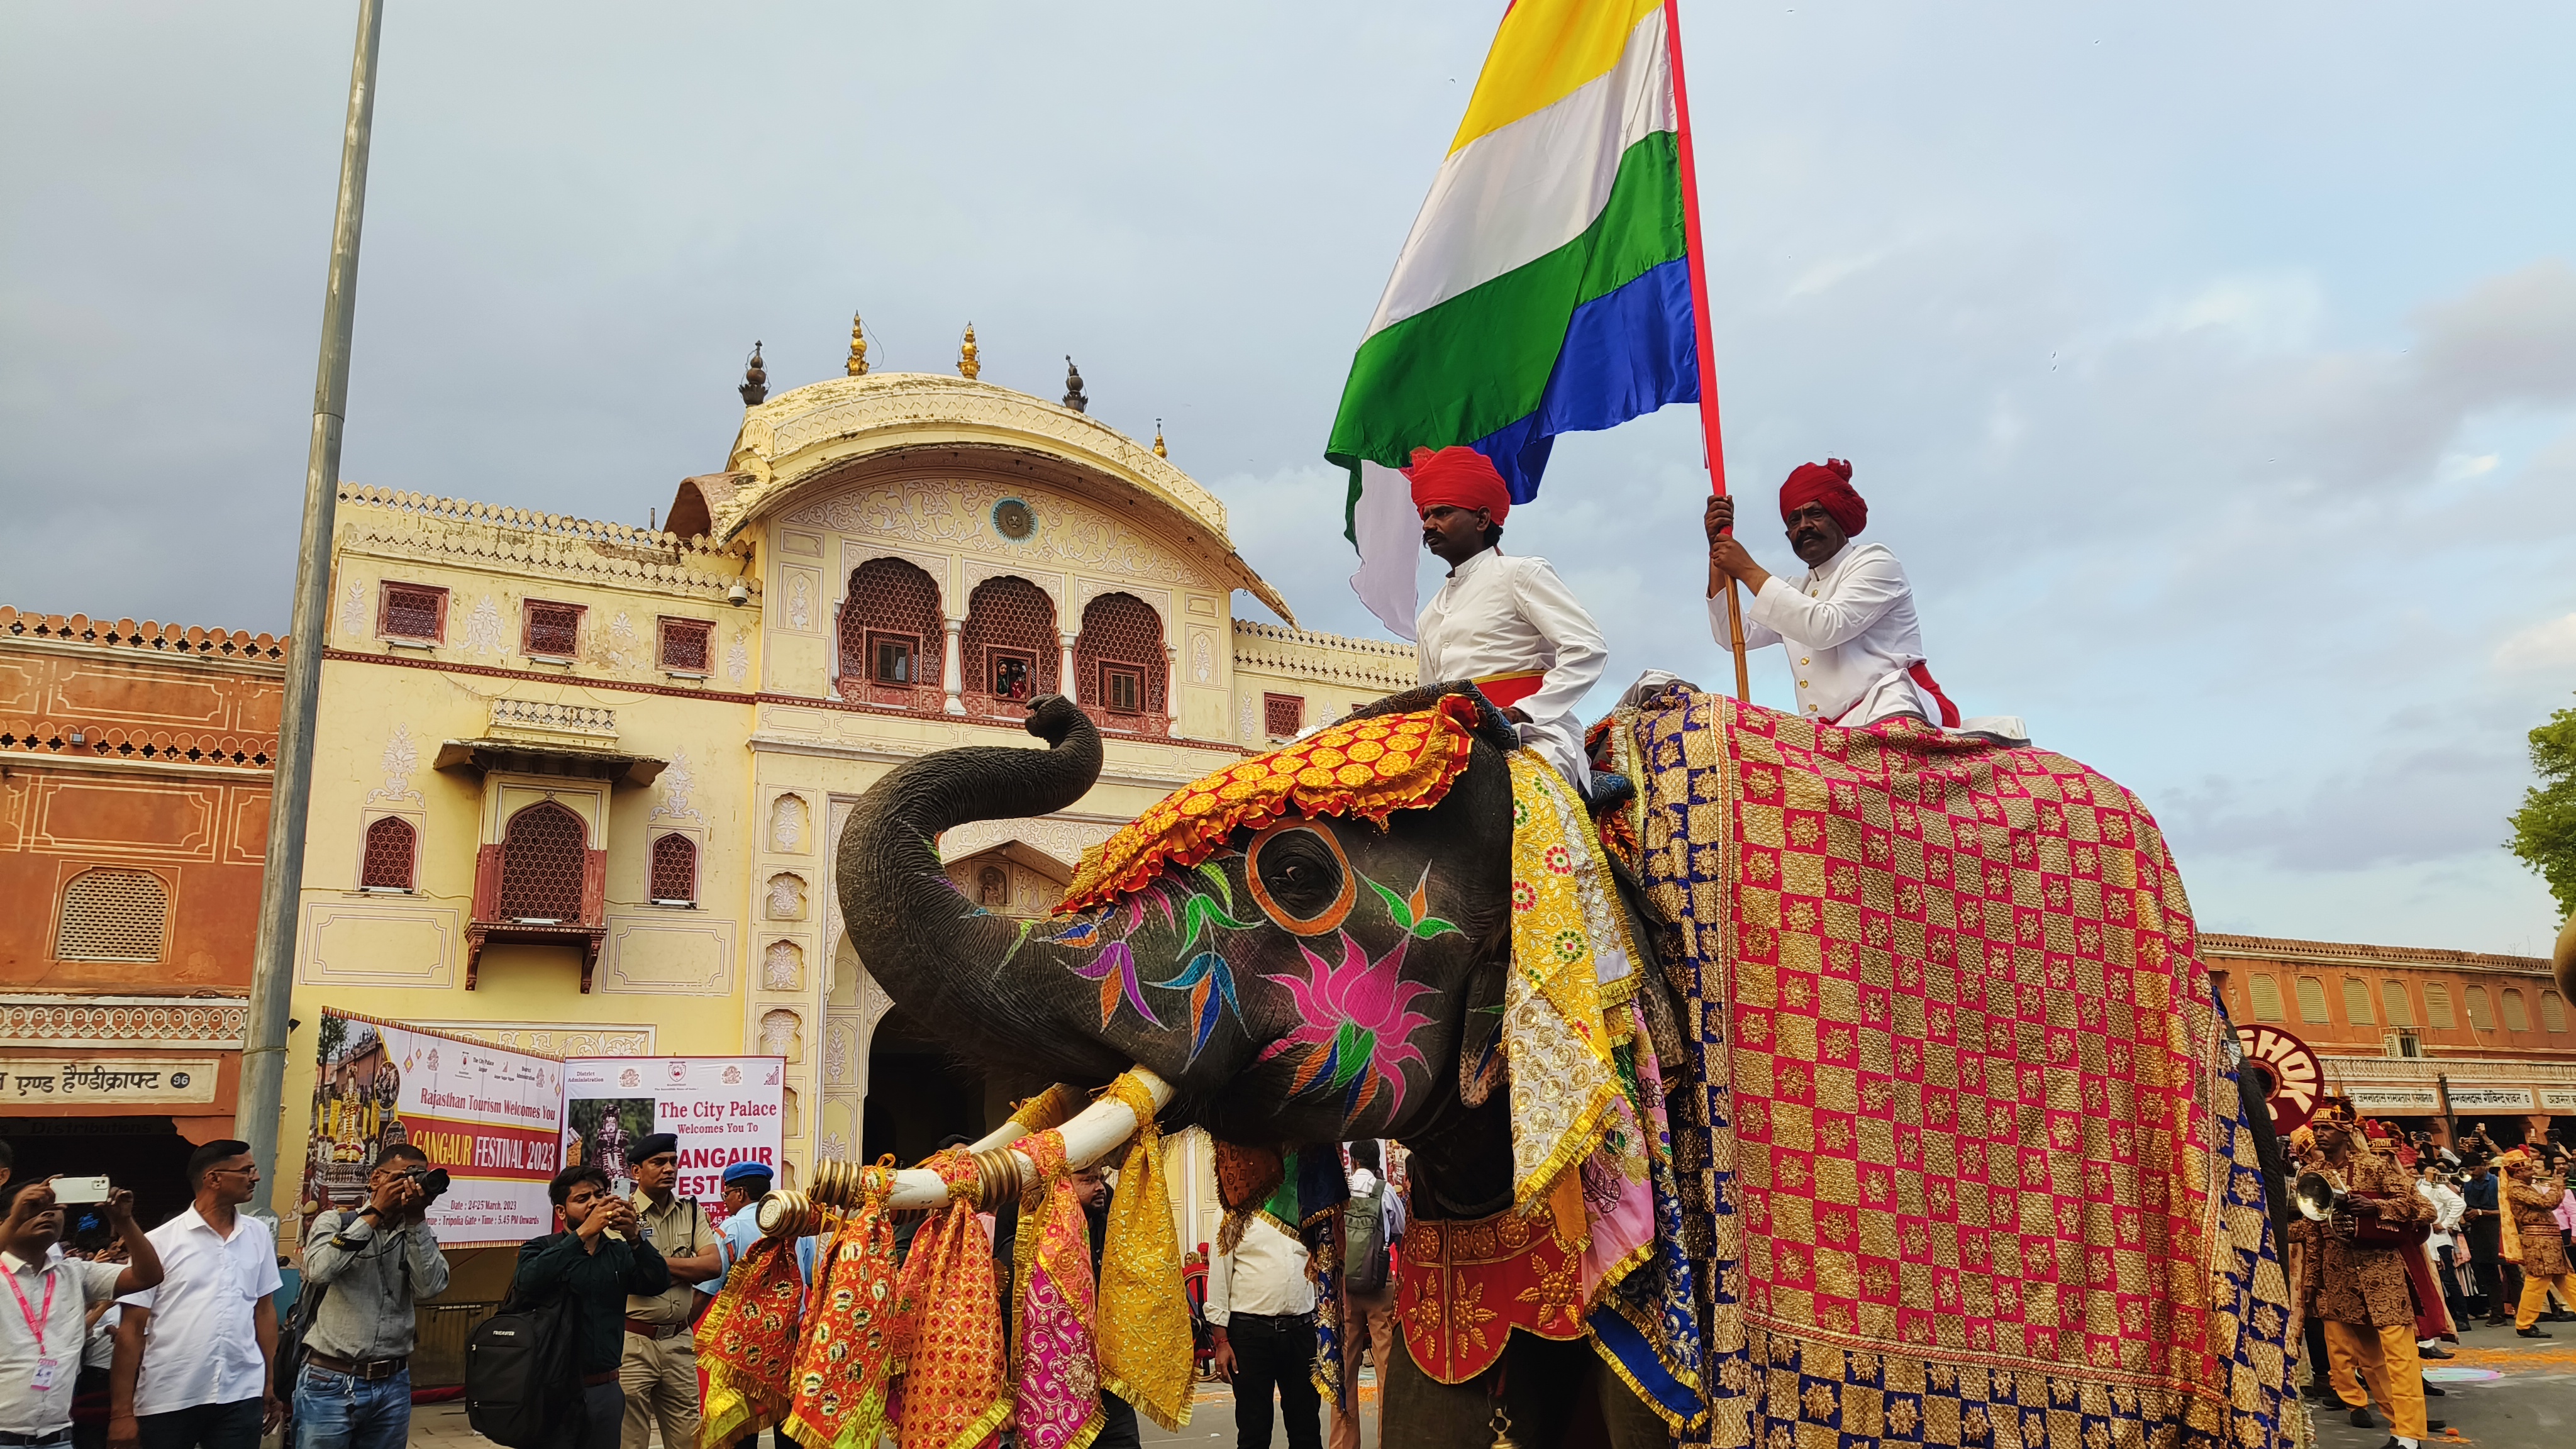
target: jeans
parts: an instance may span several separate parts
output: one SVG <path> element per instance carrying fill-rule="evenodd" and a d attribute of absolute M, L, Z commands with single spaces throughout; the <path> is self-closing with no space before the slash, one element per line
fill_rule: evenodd
<path fill-rule="evenodd" d="M 261 1396 L 226 1404 L 208 1404 L 137 1417 L 139 1449 L 256 1449 L 264 1428 L 265 1408 Z"/>
<path fill-rule="evenodd" d="M 1272 1317 L 1234 1313 L 1226 1328 L 1237 1361 L 1233 1380 L 1238 1449 L 1269 1449 L 1272 1433 L 1272 1392 L 1276 1391 L 1290 1449 L 1322 1449 L 1320 1396 L 1310 1379 L 1317 1337 L 1310 1317 Z"/>
<path fill-rule="evenodd" d="M 309 1362 L 297 1379 L 294 1394 L 296 1429 L 294 1449 L 406 1449 L 410 1424 L 411 1386 L 407 1368 L 387 1379 L 367 1381 Z"/>

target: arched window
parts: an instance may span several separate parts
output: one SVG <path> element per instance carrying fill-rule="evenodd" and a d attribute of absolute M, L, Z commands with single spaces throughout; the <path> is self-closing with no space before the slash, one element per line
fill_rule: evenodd
<path fill-rule="evenodd" d="M 2348 1022 L 2359 1025 L 2373 1025 L 2375 1020 L 2367 983 L 2359 978 L 2343 978 L 2343 991 L 2346 1013 Z"/>
<path fill-rule="evenodd" d="M 938 707 L 942 685 L 943 628 L 937 586 L 927 572 L 905 560 L 882 557 L 867 561 L 853 572 L 839 619 L 840 652 L 839 687 L 844 700 L 907 707 Z"/>
<path fill-rule="evenodd" d="M 498 916 L 505 920 L 574 922 L 582 919 L 584 875 L 587 850 L 587 829 L 579 817 L 559 804 L 547 800 L 521 809 L 505 826 L 501 855 Z"/>
<path fill-rule="evenodd" d="M 2528 1032 L 2531 1028 L 2524 997 L 2520 990 L 2507 988 L 2501 992 L 2502 1019 L 2506 1030 L 2516 1032 Z"/>
<path fill-rule="evenodd" d="M 2416 1024 L 2404 983 L 2398 979 L 2383 980 L 2381 996 L 2388 1023 L 2393 1026 L 2412 1027 Z"/>
<path fill-rule="evenodd" d="M 1053 601 L 1044 591 L 1025 579 L 1005 575 L 984 581 L 973 589 L 961 638 L 963 688 L 970 713 L 1021 716 L 1026 701 L 1060 691 L 1060 644 Z"/>
<path fill-rule="evenodd" d="M 650 872 L 650 897 L 657 904 L 694 904 L 697 899 L 697 845 L 688 835 L 665 833 L 654 840 L 651 853 Z"/>
<path fill-rule="evenodd" d="M 2470 1026 L 2479 1030 L 2494 1030 L 2494 1025 L 2485 988 L 2470 985 L 2465 990 L 2465 1010 Z"/>
<path fill-rule="evenodd" d="M 2249 978 L 2249 992 L 2255 1020 L 2262 1022 L 2279 1022 L 2285 1020 L 2284 1005 L 2276 978 L 2269 974 L 2255 974 Z"/>
<path fill-rule="evenodd" d="M 360 887 L 367 890 L 411 891 L 416 882 L 417 831 L 409 821 L 399 816 L 383 816 L 370 823 L 365 832 Z"/>
<path fill-rule="evenodd" d="M 166 888 L 159 877 L 142 870 L 101 868 L 84 871 L 66 883 L 60 903 L 55 955 L 58 960 L 145 963 L 163 960 L 169 903 Z"/>
<path fill-rule="evenodd" d="M 2544 1029 L 2552 1033 L 2565 1033 L 2568 1028 L 2564 1001 L 2557 992 L 2544 990 L 2541 995 L 2541 1015 Z"/>
<path fill-rule="evenodd" d="M 2455 1029 L 2456 1023 L 2449 985 L 2438 982 L 2428 982 L 2423 987 L 2428 1028 L 2445 1030 Z"/>
<path fill-rule="evenodd" d="M 2320 979 L 2303 975 L 2297 979 L 2295 987 L 2302 1021 L 2306 1023 L 2325 1024 L 2330 1022 L 2325 990 Z"/>
<path fill-rule="evenodd" d="M 1168 668 L 1160 617 L 1143 601 L 1126 593 L 1109 593 L 1094 599 L 1085 609 L 1075 653 L 1081 702 L 1106 719 L 1110 728 L 1158 734 L 1167 733 L 1166 694 Z"/>

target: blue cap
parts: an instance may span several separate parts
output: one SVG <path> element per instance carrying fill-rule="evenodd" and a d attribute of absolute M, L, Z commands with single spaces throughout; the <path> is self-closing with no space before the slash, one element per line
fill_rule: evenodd
<path fill-rule="evenodd" d="M 724 1168 L 721 1177 L 722 1184 L 729 1186 L 753 1178 L 768 1180 L 774 1179 L 774 1171 L 770 1164 L 747 1160 L 733 1163 Z"/>

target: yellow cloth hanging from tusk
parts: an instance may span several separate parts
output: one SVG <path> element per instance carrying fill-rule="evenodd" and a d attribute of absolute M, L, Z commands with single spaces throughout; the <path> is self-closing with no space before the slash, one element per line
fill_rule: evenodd
<path fill-rule="evenodd" d="M 1096 1339 L 1104 1385 L 1167 1430 L 1179 1431 L 1189 1420 L 1194 1390 L 1193 1337 L 1173 1214 L 1161 1162 L 1161 1143 L 1150 1092 L 1130 1073 L 1113 1082 L 1107 1094 L 1132 1110 L 1140 1125 L 1122 1165 L 1110 1211 L 1100 1271 Z"/>

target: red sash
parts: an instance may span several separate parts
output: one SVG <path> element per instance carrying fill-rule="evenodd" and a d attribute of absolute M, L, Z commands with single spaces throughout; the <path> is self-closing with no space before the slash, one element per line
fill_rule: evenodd
<path fill-rule="evenodd" d="M 1544 671 L 1524 671 L 1480 677 L 1473 681 L 1489 701 L 1499 710 L 1508 710 L 1535 693 L 1544 679 Z"/>

